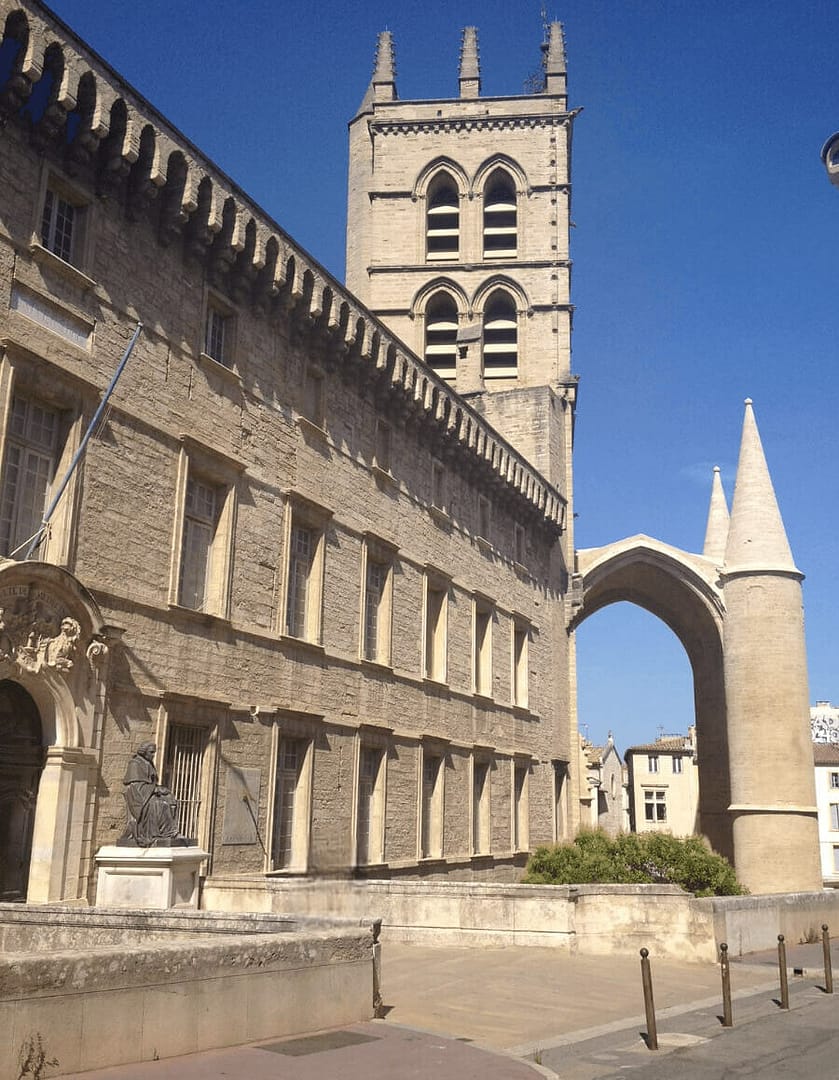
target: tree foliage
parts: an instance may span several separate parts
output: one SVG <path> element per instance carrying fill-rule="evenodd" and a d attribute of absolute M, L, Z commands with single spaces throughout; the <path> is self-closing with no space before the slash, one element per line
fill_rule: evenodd
<path fill-rule="evenodd" d="M 734 870 L 726 859 L 712 851 L 705 840 L 699 837 L 678 838 L 659 832 L 621 834 L 613 839 L 601 830 L 581 832 L 571 843 L 539 848 L 531 856 L 524 879 L 525 884 L 675 884 L 698 896 L 742 895 L 745 891 L 736 878 Z"/>

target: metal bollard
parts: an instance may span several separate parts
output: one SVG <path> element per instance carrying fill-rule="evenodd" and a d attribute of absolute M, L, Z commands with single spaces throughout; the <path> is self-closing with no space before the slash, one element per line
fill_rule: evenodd
<path fill-rule="evenodd" d="M 647 1044 L 649 1050 L 658 1050 L 656 1021 L 651 973 L 648 949 L 642 948 L 640 952 L 643 990 L 647 1029 Z"/>
<path fill-rule="evenodd" d="M 381 992 L 381 944 L 379 940 L 382 924 L 382 919 L 377 919 L 372 922 L 373 943 L 372 948 L 373 970 L 373 1018 L 381 1019 L 385 1014 L 383 1010 L 383 1002 Z"/>
<path fill-rule="evenodd" d="M 828 994 L 833 994 L 833 984 L 832 963 L 830 949 L 830 942 L 829 929 L 827 924 L 822 924 L 822 938 L 824 962 L 825 980 L 825 992 Z"/>
<path fill-rule="evenodd" d="M 780 982 L 780 991 L 781 995 L 780 1008 L 785 1010 L 789 1010 L 789 993 L 785 941 L 783 934 L 778 934 L 778 955 Z"/>
<path fill-rule="evenodd" d="M 723 1008 L 723 1027 L 733 1027 L 733 1017 L 731 996 L 730 967 L 727 942 L 720 943 L 720 961 L 722 988 Z"/>

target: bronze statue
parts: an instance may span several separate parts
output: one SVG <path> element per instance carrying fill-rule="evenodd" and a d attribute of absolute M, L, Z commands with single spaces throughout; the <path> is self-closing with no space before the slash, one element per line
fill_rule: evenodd
<path fill-rule="evenodd" d="M 141 745 L 128 764 L 123 782 L 128 818 L 126 829 L 117 842 L 117 846 L 132 847 L 172 847 L 189 846 L 191 841 L 179 833 L 176 816 L 177 802 L 168 789 L 159 785 L 157 772 L 154 765 L 156 744 L 149 742 Z"/>

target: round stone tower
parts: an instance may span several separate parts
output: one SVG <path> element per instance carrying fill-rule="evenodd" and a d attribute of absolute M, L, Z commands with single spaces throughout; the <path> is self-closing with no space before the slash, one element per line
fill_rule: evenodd
<path fill-rule="evenodd" d="M 725 550 L 723 581 L 725 603 L 724 662 L 734 855 L 739 880 L 754 894 L 822 889 L 810 720 L 800 571 L 795 566 L 762 448 L 750 400 L 747 399 L 733 505 Z"/>

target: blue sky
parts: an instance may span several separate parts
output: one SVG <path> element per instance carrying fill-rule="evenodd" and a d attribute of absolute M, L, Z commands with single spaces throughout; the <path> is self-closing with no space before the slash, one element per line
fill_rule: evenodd
<path fill-rule="evenodd" d="M 818 151 L 839 124 L 839 3 L 784 0 L 690 3 L 685 0 L 570 0 L 547 9 L 566 24 L 570 104 L 585 109 L 576 123 L 573 165 L 574 369 L 581 376 L 576 449 L 577 546 L 597 546 L 639 531 L 694 552 L 702 547 L 712 466 L 719 463 L 730 499 L 745 396 L 752 398 L 796 562 L 807 575 L 804 588 L 812 700 L 839 697 L 834 622 L 839 610 L 837 460 L 839 317 L 837 261 L 839 191 L 829 185 Z M 460 29 L 469 23 L 479 27 L 484 94 L 518 93 L 539 62 L 540 0 L 424 0 L 299 3 L 148 0 L 142 5 L 100 0 L 54 0 L 54 10 L 335 274 L 343 276 L 347 122 L 359 104 L 370 76 L 376 32 L 390 28 L 396 43 L 399 93 L 401 98 L 455 96 Z M 620 749 L 665 731 L 685 731 L 693 712 L 691 675 L 684 652 L 669 630 L 647 613 L 621 603 L 590 618 L 579 630 L 580 721 L 596 741 L 612 728 Z"/>

